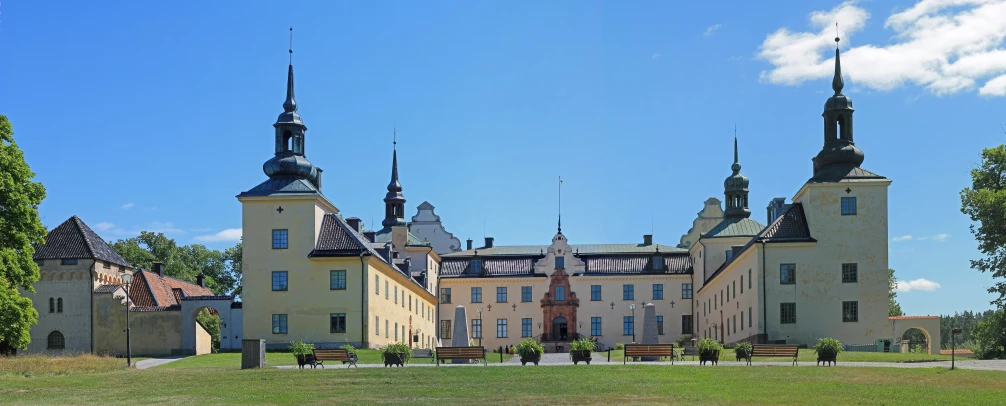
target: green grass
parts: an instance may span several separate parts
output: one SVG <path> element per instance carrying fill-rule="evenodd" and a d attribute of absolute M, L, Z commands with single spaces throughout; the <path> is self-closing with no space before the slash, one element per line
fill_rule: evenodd
<path fill-rule="evenodd" d="M 0 373 L 0 404 L 297 404 L 320 403 L 373 404 L 709 404 L 880 404 L 903 405 L 930 404 L 1000 404 L 1006 397 L 1006 372 L 937 369 L 933 368 L 915 369 L 835 367 L 677 367 L 650 365 L 584 365 L 549 367 L 509 367 L 377 368 L 310 370 L 284 369 L 239 370 L 236 366 L 137 370 L 116 369 L 102 372 L 30 375 Z"/>
<path fill-rule="evenodd" d="M 219 353 L 188 357 L 183 359 L 156 367 L 166 369 L 220 367 L 240 367 L 240 353 Z M 266 356 L 266 365 L 271 366 L 278 366 L 297 365 L 296 358 L 289 352 L 268 352 Z M 358 364 L 383 364 L 380 351 L 357 349 Z M 500 363 L 500 358 L 499 354 L 487 353 L 487 363 Z M 412 364 L 431 364 L 431 359 L 420 358 L 411 360 Z M 503 354 L 504 361 L 508 360 L 514 356 Z"/>

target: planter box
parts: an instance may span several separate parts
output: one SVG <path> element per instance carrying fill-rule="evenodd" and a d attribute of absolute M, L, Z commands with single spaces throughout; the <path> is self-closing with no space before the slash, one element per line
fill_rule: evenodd
<path fill-rule="evenodd" d="M 530 354 L 528 355 L 522 355 L 520 356 L 521 364 L 525 365 L 530 362 L 537 366 L 541 358 L 541 354 Z"/>
<path fill-rule="evenodd" d="M 720 355 L 719 351 L 716 351 L 712 353 L 701 353 L 701 351 L 699 355 L 700 359 L 700 365 L 705 365 L 706 362 L 709 362 L 713 365 L 718 365 L 719 354 Z"/>
<path fill-rule="evenodd" d="M 580 362 L 586 362 L 589 366 L 592 356 L 592 351 L 588 350 L 571 350 L 570 352 L 571 358 L 575 366 Z"/>
<path fill-rule="evenodd" d="M 295 355 L 299 368 L 303 368 L 306 364 L 314 367 L 316 363 L 315 356 L 312 354 L 298 354 L 300 355 Z"/>
<path fill-rule="evenodd" d="M 397 365 L 400 367 L 404 366 L 404 358 L 401 354 L 391 353 L 384 353 L 383 355 L 385 368 L 392 365 Z"/>
<path fill-rule="evenodd" d="M 735 351 L 736 361 L 739 362 L 748 359 L 749 357 L 746 351 Z"/>
<path fill-rule="evenodd" d="M 837 354 L 819 354 L 817 358 L 817 365 L 820 365 L 824 361 L 826 366 L 837 365 Z"/>

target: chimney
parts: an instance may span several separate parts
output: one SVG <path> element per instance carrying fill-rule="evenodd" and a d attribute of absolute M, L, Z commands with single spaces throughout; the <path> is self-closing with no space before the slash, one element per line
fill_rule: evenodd
<path fill-rule="evenodd" d="M 164 264 L 161 262 L 154 262 L 153 265 L 153 272 L 161 276 L 163 276 L 164 268 Z"/>
<path fill-rule="evenodd" d="M 731 256 L 734 258 L 743 250 L 744 246 L 742 245 L 736 245 L 731 247 L 732 252 Z"/>
<path fill-rule="evenodd" d="M 492 237 L 485 237 L 485 248 L 492 248 L 493 246 L 494 238 Z"/>
<path fill-rule="evenodd" d="M 205 288 L 205 280 L 203 274 L 198 274 L 196 280 L 196 284 L 200 286 Z"/>
<path fill-rule="evenodd" d="M 411 266 L 411 258 L 406 258 L 404 262 L 404 264 L 399 264 L 398 267 L 407 275 L 411 276 L 410 270 Z"/>
<path fill-rule="evenodd" d="M 469 238 L 469 239 L 466 240 L 466 250 L 472 250 L 473 246 L 473 240 Z"/>
<path fill-rule="evenodd" d="M 643 244 L 644 246 L 648 246 L 653 244 L 652 239 L 652 234 L 644 234 L 643 237 Z"/>
<path fill-rule="evenodd" d="M 360 230 L 361 219 L 357 217 L 350 217 L 345 219 L 346 223 L 355 231 L 358 233 L 362 230 Z"/>
<path fill-rule="evenodd" d="M 391 242 L 387 242 L 380 251 L 381 254 L 383 258 L 387 263 L 391 264 L 392 262 L 392 253 L 393 251 Z"/>
<path fill-rule="evenodd" d="M 367 231 L 363 232 L 363 235 L 368 242 L 372 243 L 375 241 L 376 237 L 376 232 L 371 230 L 372 231 Z"/>

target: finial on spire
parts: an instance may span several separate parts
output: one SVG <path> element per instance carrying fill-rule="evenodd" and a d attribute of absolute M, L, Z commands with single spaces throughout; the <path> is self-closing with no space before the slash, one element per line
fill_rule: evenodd
<path fill-rule="evenodd" d="M 835 95 L 840 95 L 842 90 L 844 87 L 844 83 L 841 72 L 839 46 L 840 38 L 837 33 L 838 28 L 838 24 L 836 21 L 836 35 L 835 39 L 836 45 L 835 55 L 836 53 L 835 62 L 835 72 L 832 85 Z"/>
<path fill-rule="evenodd" d="M 737 127 L 735 122 L 734 134 L 735 132 L 734 143 L 734 163 L 739 163 L 738 155 L 737 134 Z"/>
<path fill-rule="evenodd" d="M 289 29 L 290 34 L 289 35 L 289 43 L 290 41 L 289 51 L 290 57 L 289 55 L 290 61 L 290 65 L 292 65 L 292 57 L 293 51 L 292 47 L 293 43 L 293 30 L 292 25 Z"/>
<path fill-rule="evenodd" d="M 395 123 L 393 129 L 393 150 L 397 151 L 397 123 Z"/>
<path fill-rule="evenodd" d="M 561 178 L 561 176 L 559 176 L 559 190 L 558 188 L 559 194 L 559 203 L 558 208 L 559 206 L 558 219 L 558 233 L 561 234 L 561 187 L 563 182 Z"/>
<path fill-rule="evenodd" d="M 292 62 L 292 34 L 293 30 L 291 26 L 290 31 L 290 47 L 289 51 L 290 55 L 290 63 L 288 67 L 288 73 L 287 94 L 283 106 L 285 112 L 294 112 L 297 110 L 297 106 L 294 95 L 294 78 Z"/>

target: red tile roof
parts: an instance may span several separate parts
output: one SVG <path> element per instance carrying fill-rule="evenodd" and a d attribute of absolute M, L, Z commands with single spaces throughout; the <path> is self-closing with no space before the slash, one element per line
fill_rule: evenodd
<path fill-rule="evenodd" d="M 192 283 L 169 277 L 159 275 L 149 271 L 139 271 L 134 274 L 134 278 L 130 290 L 130 297 L 136 307 L 162 307 L 181 304 L 172 289 L 180 289 L 185 296 L 212 296 L 213 292 L 207 288 Z"/>
<path fill-rule="evenodd" d="M 893 316 L 888 318 L 890 319 L 888 320 L 901 320 L 922 319 L 939 319 L 939 316 Z"/>

